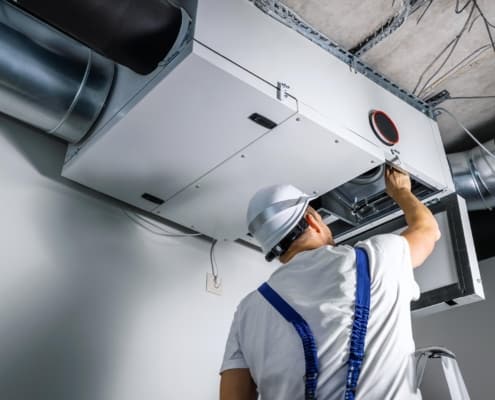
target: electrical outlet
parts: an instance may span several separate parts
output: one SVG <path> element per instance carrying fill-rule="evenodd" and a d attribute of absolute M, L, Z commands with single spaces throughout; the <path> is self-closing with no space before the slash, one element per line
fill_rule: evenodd
<path fill-rule="evenodd" d="M 207 273 L 206 288 L 207 292 L 218 295 L 222 295 L 222 282 L 221 278 L 217 277 L 217 279 L 215 283 L 215 278 L 213 274 L 209 272 Z"/>

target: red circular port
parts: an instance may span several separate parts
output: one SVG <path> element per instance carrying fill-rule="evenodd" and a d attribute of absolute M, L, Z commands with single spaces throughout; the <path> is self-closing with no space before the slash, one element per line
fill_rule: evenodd
<path fill-rule="evenodd" d="M 372 110 L 369 115 L 370 124 L 375 134 L 381 142 L 388 146 L 393 146 L 399 142 L 399 133 L 397 127 L 393 121 L 385 112 L 377 110 Z"/>

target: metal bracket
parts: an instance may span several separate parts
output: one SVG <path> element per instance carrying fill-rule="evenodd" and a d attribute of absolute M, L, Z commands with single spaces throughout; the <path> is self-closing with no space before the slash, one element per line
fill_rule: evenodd
<path fill-rule="evenodd" d="M 283 82 L 277 82 L 277 98 L 279 101 L 283 101 L 284 99 L 288 97 L 288 95 L 287 90 L 291 87 L 287 84 Z"/>
<path fill-rule="evenodd" d="M 435 94 L 431 96 L 427 99 L 424 101 L 432 108 L 434 108 L 446 100 L 450 98 L 450 94 L 448 90 L 442 90 L 442 91 Z"/>
<path fill-rule="evenodd" d="M 400 155 L 400 151 L 396 149 L 392 148 L 391 147 L 390 152 L 393 157 L 393 158 L 389 160 L 389 164 L 390 162 L 392 165 L 400 170 L 401 170 L 402 160 L 401 162 Z"/>
<path fill-rule="evenodd" d="M 348 65 L 355 71 L 360 73 L 412 106 L 430 118 L 435 119 L 430 105 L 415 95 L 399 86 L 365 63 L 358 57 L 331 40 L 322 33 L 312 27 L 307 23 L 292 10 L 281 2 L 277 0 L 249 0 L 257 7 L 268 15 L 299 33 L 328 52 Z"/>

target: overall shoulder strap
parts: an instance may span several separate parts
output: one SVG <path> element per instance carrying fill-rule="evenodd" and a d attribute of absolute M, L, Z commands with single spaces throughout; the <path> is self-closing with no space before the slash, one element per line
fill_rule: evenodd
<path fill-rule="evenodd" d="M 370 306 L 371 278 L 370 280 L 369 261 L 368 256 L 365 250 L 361 248 L 355 248 L 357 276 L 356 285 L 355 311 L 351 337 L 347 376 L 346 383 L 345 400 L 352 400 L 354 399 L 363 360 L 365 353 L 365 341 L 367 330 Z"/>
<path fill-rule="evenodd" d="M 355 248 L 357 269 L 355 311 L 350 343 L 350 349 L 345 394 L 345 400 L 354 400 L 358 381 L 364 356 L 365 340 L 369 315 L 371 283 L 368 257 L 365 249 Z M 264 283 L 257 289 L 260 293 L 288 322 L 293 324 L 303 344 L 306 366 L 306 373 L 305 400 L 315 400 L 319 369 L 316 343 L 312 332 L 309 326 L 299 313 L 290 306 L 268 283 Z"/>
<path fill-rule="evenodd" d="M 261 294 L 286 320 L 294 326 L 303 344 L 306 368 L 305 383 L 305 400 L 316 400 L 316 390 L 318 378 L 319 367 L 317 353 L 317 346 L 312 332 L 309 326 L 300 314 L 295 310 L 273 289 L 266 282 L 257 289 Z"/>

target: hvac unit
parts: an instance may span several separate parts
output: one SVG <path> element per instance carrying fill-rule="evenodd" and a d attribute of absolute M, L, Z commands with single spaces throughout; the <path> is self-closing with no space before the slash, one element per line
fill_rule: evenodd
<path fill-rule="evenodd" d="M 139 208 L 219 240 L 239 240 L 253 243 L 247 232 L 245 216 L 249 199 L 261 187 L 277 183 L 292 183 L 306 192 L 320 195 L 315 205 L 325 217 L 338 242 L 351 242 L 375 232 L 394 231 L 404 225 L 397 205 L 386 195 L 383 180 L 384 164 L 391 164 L 411 174 L 415 194 L 436 211 L 443 230 L 443 243 L 437 247 L 440 255 L 430 267 L 416 270 L 426 296 L 415 308 L 425 310 L 447 304 L 460 304 L 480 299 L 483 295 L 465 206 L 462 200 L 454 195 L 455 189 L 437 125 L 425 110 L 416 109 L 289 27 L 276 21 L 248 0 L 199 0 L 197 6 L 181 11 L 181 27 L 171 51 L 151 74 L 140 76 L 121 66 L 117 66 L 112 92 L 96 124 L 84 140 L 69 147 L 62 176 Z"/>

